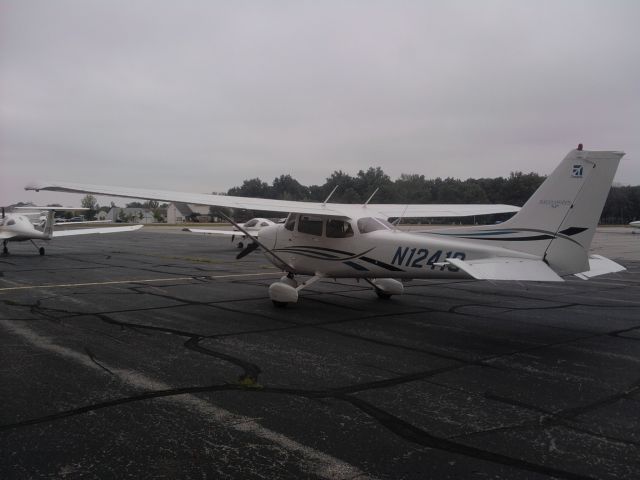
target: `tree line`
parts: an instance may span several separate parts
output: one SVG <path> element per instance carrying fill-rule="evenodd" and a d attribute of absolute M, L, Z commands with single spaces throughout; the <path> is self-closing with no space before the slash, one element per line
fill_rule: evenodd
<path fill-rule="evenodd" d="M 419 174 L 403 174 L 394 181 L 378 167 L 360 171 L 354 176 L 339 170 L 333 172 L 323 185 L 304 186 L 289 175 L 279 175 L 270 185 L 258 178 L 244 180 L 243 185 L 228 189 L 228 195 L 277 199 L 323 202 L 335 188 L 329 202 L 344 203 L 365 203 L 374 192 L 372 203 L 465 203 L 469 204 L 480 203 L 505 204 L 522 206 L 546 178 L 536 173 L 511 172 L 508 177 L 484 178 L 461 180 L 452 177 L 428 179 Z M 623 224 L 640 219 L 640 186 L 613 186 L 610 191 L 601 216 L 600 223 L 609 224 Z M 503 219 L 503 216 L 486 216 L 484 220 L 490 222 Z M 444 222 L 451 219 L 440 219 Z"/>

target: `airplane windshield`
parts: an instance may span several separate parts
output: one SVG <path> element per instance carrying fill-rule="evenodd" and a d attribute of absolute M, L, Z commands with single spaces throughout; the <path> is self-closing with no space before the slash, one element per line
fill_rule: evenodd
<path fill-rule="evenodd" d="M 358 219 L 357 224 L 359 232 L 363 234 L 368 233 L 379 230 L 392 230 L 393 226 L 388 222 L 384 219 L 380 218 L 366 217 Z"/>

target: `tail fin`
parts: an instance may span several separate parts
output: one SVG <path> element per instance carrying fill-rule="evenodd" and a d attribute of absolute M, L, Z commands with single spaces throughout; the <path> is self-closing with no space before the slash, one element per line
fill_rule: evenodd
<path fill-rule="evenodd" d="M 576 150 L 572 150 L 525 204 L 519 212 L 509 220 L 500 225 L 496 230 L 508 230 L 509 234 L 501 235 L 504 247 L 540 256 L 548 265 L 561 274 L 577 273 L 589 270 L 588 252 L 600 216 L 620 160 L 625 153 L 612 151 L 583 151 L 580 147 Z"/>
<path fill-rule="evenodd" d="M 54 215 L 55 215 L 55 211 L 50 209 L 47 213 L 46 219 L 43 226 L 43 233 L 48 237 L 46 238 L 51 239 L 53 235 L 53 227 L 55 222 Z"/>

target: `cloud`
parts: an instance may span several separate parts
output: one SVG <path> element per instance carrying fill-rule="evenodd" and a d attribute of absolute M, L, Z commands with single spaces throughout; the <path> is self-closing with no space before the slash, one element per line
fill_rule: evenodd
<path fill-rule="evenodd" d="M 450 2 L 383 1 L 317 2 L 202 2 L 137 1 L 88 2 L 65 0 L 5 3 L 0 23 L 0 155 L 3 169 L 0 203 L 46 198 L 21 191 L 23 184 L 34 178 L 155 187 L 198 192 L 221 191 L 257 175 L 267 181 L 288 172 L 305 184 L 321 183 L 335 169 L 351 172 L 377 165 L 394 178 L 403 173 L 462 177 L 507 175 L 514 170 L 548 173 L 568 150 L 581 141 L 590 149 L 622 149 L 629 153 L 615 180 L 623 183 L 640 184 L 640 168 L 633 160 L 640 148 L 637 131 L 640 108 L 640 36 L 634 22 L 640 12 L 640 4 L 632 1 Z"/>

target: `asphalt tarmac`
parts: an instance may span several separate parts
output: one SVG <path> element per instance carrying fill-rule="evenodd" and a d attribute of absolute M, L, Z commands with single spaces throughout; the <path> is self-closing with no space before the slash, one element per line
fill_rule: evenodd
<path fill-rule="evenodd" d="M 640 479 L 640 237 L 623 228 L 599 229 L 592 249 L 625 265 L 629 270 L 585 281 L 573 278 L 562 284 L 416 280 L 406 283 L 406 295 L 380 301 L 366 283 L 344 280 L 318 282 L 302 292 L 300 302 L 283 310 L 272 307 L 266 287 L 280 275 L 258 251 L 237 262 L 230 240 L 180 232 L 178 228 L 147 228 L 131 233 L 53 239 L 42 258 L 30 243 L 10 244 L 10 255 L 0 257 L 0 479 L 53 478 L 360 479 L 491 478 Z"/>

